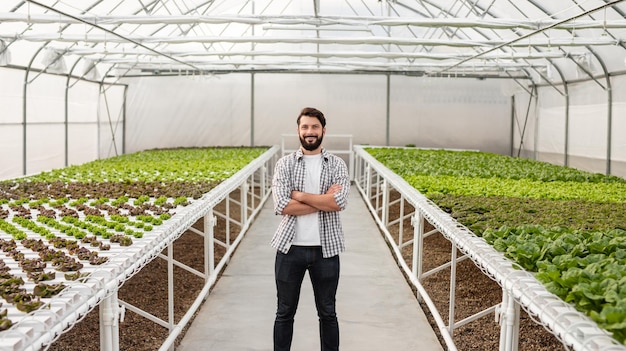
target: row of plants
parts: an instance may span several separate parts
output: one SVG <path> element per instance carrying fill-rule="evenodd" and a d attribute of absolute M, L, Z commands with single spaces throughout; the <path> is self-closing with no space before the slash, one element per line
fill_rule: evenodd
<path fill-rule="evenodd" d="M 214 147 L 210 148 L 184 148 L 147 150 L 106 159 L 94 161 L 80 165 L 67 167 L 42 173 L 19 181 L 52 183 L 59 181 L 67 183 L 120 183 L 133 182 L 152 183 L 189 182 L 194 183 L 219 182 L 230 177 L 254 159 L 268 149 L 264 147 L 251 148 L 245 147 Z"/>
<path fill-rule="evenodd" d="M 168 221 L 175 213 L 176 209 L 190 204 L 265 152 L 268 148 L 186 148 L 145 151 L 51 171 L 32 176 L 0 182 L 0 294 L 5 302 L 24 312 L 35 310 L 44 304 L 43 299 L 56 295 L 75 280 L 84 278 L 90 274 L 83 271 L 84 266 L 97 266 L 109 261 L 112 245 L 129 246 L 136 240 L 149 237 L 154 230 Z M 9 328 L 13 323 L 7 316 L 6 309 L 0 309 L 0 331 Z M 20 271 L 12 272 L 5 260 L 17 262 Z M 33 282 L 33 288 L 25 288 L 24 278 Z"/>
<path fill-rule="evenodd" d="M 603 175 L 537 161 L 472 151 L 427 150 L 410 148 L 367 148 L 368 152 L 460 222 L 517 263 L 520 267 L 533 273 L 549 290 L 587 315 L 621 342 L 626 343 L 626 180 L 620 177 Z"/>

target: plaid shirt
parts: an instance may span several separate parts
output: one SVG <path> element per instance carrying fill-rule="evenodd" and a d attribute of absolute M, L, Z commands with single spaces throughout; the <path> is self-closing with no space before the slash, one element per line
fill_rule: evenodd
<path fill-rule="evenodd" d="M 276 164 L 272 184 L 272 190 L 275 207 L 274 207 L 276 215 L 280 215 L 291 199 L 292 190 L 300 191 L 304 190 L 305 174 L 305 164 L 302 149 L 298 150 L 279 159 Z M 334 184 L 342 185 L 342 190 L 334 195 L 334 199 L 342 211 L 346 208 L 350 185 L 349 175 L 345 162 L 337 156 L 329 153 L 322 147 L 322 155 L 323 159 L 320 180 L 320 194 L 325 194 L 329 187 Z M 322 247 L 322 253 L 325 258 L 334 256 L 344 251 L 345 247 L 343 231 L 340 219 L 339 211 L 325 212 L 319 210 L 320 239 Z M 284 215 L 271 241 L 271 246 L 284 253 L 288 252 L 295 236 L 295 227 L 297 216 L 289 215 Z"/>

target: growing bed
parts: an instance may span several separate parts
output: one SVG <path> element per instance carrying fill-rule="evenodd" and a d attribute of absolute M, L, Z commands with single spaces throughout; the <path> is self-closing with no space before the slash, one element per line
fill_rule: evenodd
<path fill-rule="evenodd" d="M 94 307 L 117 293 L 117 287 L 137 272 L 230 193 L 235 187 L 241 191 L 239 225 L 243 230 L 250 211 L 247 201 L 258 205 L 267 194 L 266 163 L 275 157 L 277 148 L 206 148 L 147 151 L 60 169 L 34 176 L 0 182 L 0 284 L 3 300 L 0 309 L 0 350 L 39 349 L 56 339 L 62 332 L 82 318 Z M 210 262 L 209 269 L 215 268 L 215 262 Z M 230 237 L 225 246 L 233 244 Z M 118 306 L 110 307 L 115 314 Z M 115 324 L 112 333 L 118 332 Z"/>
<path fill-rule="evenodd" d="M 381 226 L 401 232 L 389 241 L 398 241 L 398 253 L 413 270 L 408 269 L 408 275 L 421 279 L 422 272 L 417 255 L 428 254 L 420 248 L 412 252 L 413 233 L 402 229 L 412 227 L 406 221 L 412 210 L 397 210 L 398 206 L 419 207 L 420 213 L 442 226 L 439 230 L 460 250 L 458 259 L 471 258 L 478 267 L 502 285 L 503 291 L 516 299 L 528 299 L 522 304 L 536 318 L 552 330 L 562 342 L 577 349 L 598 345 L 613 347 L 611 342 L 594 342 L 602 339 L 602 332 L 585 327 L 579 330 L 568 323 L 584 325 L 586 319 L 577 317 L 569 321 L 568 315 L 575 317 L 575 312 L 567 312 L 568 303 L 583 312 L 622 344 L 624 340 L 624 309 L 620 298 L 625 292 L 623 262 L 626 186 L 624 179 L 585 172 L 540 162 L 470 151 L 422 150 L 411 148 L 366 148 L 368 152 L 383 164 L 379 165 L 365 161 L 360 165 L 361 175 L 357 182 L 369 197 L 375 214 L 380 217 Z M 549 307 L 530 300 L 519 289 L 523 288 L 538 300 L 551 300 L 548 292 L 541 293 L 522 271 L 522 267 L 546 284 L 546 289 L 562 298 L 563 317 L 550 316 L 549 310 L 556 306 L 554 302 Z M 501 262 L 481 244 L 482 239 L 471 237 L 476 233 L 517 263 Z M 399 191 L 407 201 L 388 200 L 390 190 Z M 415 231 L 415 243 L 433 234 Z M 402 218 L 388 218 L 393 206 Z M 460 224 L 449 223 L 444 213 L 451 214 Z M 459 321 L 448 319 L 450 329 Z M 385 175 L 384 165 L 395 173 Z M 521 274 L 508 273 L 511 268 L 519 270 Z M 452 252 L 452 266 L 458 257 Z M 410 218 L 417 228 L 417 218 Z M 496 318 L 501 313 L 496 306 Z M 455 303 L 452 295 L 450 305 Z M 427 199 L 414 190 L 419 190 Z"/>

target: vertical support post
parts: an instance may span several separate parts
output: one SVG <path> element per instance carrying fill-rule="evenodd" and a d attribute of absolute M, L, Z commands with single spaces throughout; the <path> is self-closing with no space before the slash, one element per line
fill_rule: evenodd
<path fill-rule="evenodd" d="M 250 78 L 251 79 L 250 84 L 250 140 L 250 146 L 255 146 L 254 141 L 255 117 L 254 113 L 255 105 L 254 106 L 255 98 L 255 74 L 256 73 L 252 72 Z M 254 42 L 252 45 L 254 51 Z M 253 30 L 254 32 L 254 26 L 252 26 Z"/>
<path fill-rule="evenodd" d="M 518 351 L 519 347 L 519 340 L 520 318 L 520 305 L 514 301 L 513 300 L 514 310 L 514 319 L 513 328 L 512 332 L 513 332 L 512 338 L 511 351 Z"/>
<path fill-rule="evenodd" d="M 96 114 L 96 124 L 97 136 L 96 140 L 97 146 L 97 159 L 102 159 L 103 157 L 101 137 L 101 104 L 102 98 L 106 93 L 103 85 L 101 84 L 99 87 L 99 93 Z"/>
<path fill-rule="evenodd" d="M 390 97 L 391 93 L 390 80 L 391 75 L 387 73 L 386 78 L 386 144 L 384 145 L 389 146 L 390 144 Z"/>
<path fill-rule="evenodd" d="M 456 279 L 457 257 L 457 248 L 453 243 L 452 248 L 451 261 L 450 284 L 449 310 L 449 331 L 452 336 L 455 328 L 455 297 Z"/>
<path fill-rule="evenodd" d="M 519 347 L 519 338 L 520 316 L 520 307 L 508 293 L 505 289 L 502 289 L 502 302 L 500 306 L 496 311 L 496 316 L 499 320 L 501 327 L 499 347 L 499 351 L 517 351 Z"/>
<path fill-rule="evenodd" d="M 204 223 L 203 227 L 204 237 L 204 248 L 205 252 L 204 257 L 205 279 L 205 283 L 208 283 L 211 276 L 212 276 L 215 269 L 214 252 L 214 232 L 215 218 L 213 214 L 213 209 L 211 208 L 204 216 Z"/>
<path fill-rule="evenodd" d="M 251 176 L 250 189 L 250 208 L 251 208 L 253 212 L 255 208 L 255 188 L 256 186 L 254 172 Z"/>
<path fill-rule="evenodd" d="M 127 105 L 127 99 L 128 85 L 124 85 L 123 101 L 122 106 L 122 154 L 126 154 L 126 127 Z"/>
<path fill-rule="evenodd" d="M 23 141 L 22 150 L 23 153 L 22 158 L 23 163 L 22 166 L 22 173 L 25 177 L 27 174 L 27 124 L 28 90 L 28 86 L 31 82 L 29 80 L 29 76 L 34 59 L 45 46 L 46 45 L 42 45 L 32 56 L 25 72 L 24 79 L 23 89 L 22 94 L 22 143 Z"/>
<path fill-rule="evenodd" d="M 539 134 L 540 119 L 539 108 L 539 100 L 538 87 L 535 85 L 533 85 L 533 91 L 532 89 L 533 94 L 531 100 L 533 96 L 535 99 L 534 113 L 535 119 L 535 127 L 533 147 L 533 159 L 538 161 L 538 156 L 539 150 L 538 152 Z"/>
<path fill-rule="evenodd" d="M 353 169 L 354 171 L 353 176 L 353 180 L 355 184 L 360 184 L 361 175 L 360 170 L 360 159 L 358 155 L 357 156 L 354 152 L 350 155 L 353 157 Z"/>
<path fill-rule="evenodd" d="M 422 213 L 417 208 L 411 222 L 414 227 L 413 247 L 412 266 L 412 272 L 415 277 L 421 282 L 422 271 L 422 260 L 424 229 L 424 217 Z"/>
<path fill-rule="evenodd" d="M 509 297 L 505 289 L 502 289 L 502 301 L 499 307 L 496 311 L 496 318 L 500 325 L 499 351 L 504 351 L 506 346 L 506 335 L 507 331 L 506 322 L 506 312 L 509 301 L 508 300 Z"/>
<path fill-rule="evenodd" d="M 384 226 L 386 227 L 388 226 L 389 218 L 389 204 L 390 200 L 389 199 L 390 195 L 389 186 L 387 180 L 388 179 L 383 179 L 383 182 L 381 186 L 382 195 L 381 206 L 381 220 Z"/>
<path fill-rule="evenodd" d="M 230 212 L 230 195 L 231 194 L 227 195 L 225 199 L 226 203 L 226 208 L 225 213 L 227 218 L 225 222 L 225 232 L 226 244 L 229 245 L 230 243 L 229 241 L 231 229 L 230 228 L 231 221 Z"/>
<path fill-rule="evenodd" d="M 365 167 L 365 192 L 367 196 L 367 202 L 371 201 L 371 191 L 372 193 L 371 186 L 371 168 L 369 164 L 368 163 Z"/>
<path fill-rule="evenodd" d="M 352 136 L 350 136 L 349 141 L 349 156 L 348 158 L 349 162 L 348 166 L 349 174 L 349 178 L 352 182 L 355 178 L 354 173 L 354 158 L 353 141 Z"/>
<path fill-rule="evenodd" d="M 398 236 L 399 248 L 401 251 L 402 247 L 403 246 L 401 246 L 404 241 L 403 235 L 404 227 L 404 217 L 405 219 L 404 212 L 404 197 L 401 193 L 400 195 L 399 204 L 400 208 L 399 212 L 399 216 L 398 221 L 399 219 L 398 228 Z"/>
<path fill-rule="evenodd" d="M 22 96 L 22 144 L 22 175 L 27 176 L 27 127 L 28 123 L 27 119 L 28 95 L 27 96 L 29 83 L 28 78 L 30 72 L 30 68 L 34 59 L 35 54 L 32 59 L 26 71 L 24 80 Z"/>
<path fill-rule="evenodd" d="M 510 134 L 510 156 L 513 157 L 514 155 L 514 147 L 515 141 L 514 143 L 515 135 L 515 115 L 516 117 L 515 95 L 511 95 L 511 113 Z"/>
<path fill-rule="evenodd" d="M 241 224 L 243 225 L 247 222 L 247 218 L 248 200 L 247 202 L 248 189 L 249 185 L 247 181 L 246 181 L 241 184 L 240 188 L 240 192 L 241 214 Z"/>
<path fill-rule="evenodd" d="M 260 180 L 260 195 L 262 199 L 265 198 L 266 192 L 266 186 L 267 188 L 266 180 L 266 176 L 268 167 L 266 166 L 267 162 L 261 169 Z"/>
<path fill-rule="evenodd" d="M 610 81 L 610 77 L 607 76 L 607 83 L 608 85 L 606 90 L 607 94 L 608 103 L 607 104 L 607 135 L 606 170 L 606 175 L 611 175 L 612 169 L 611 171 L 612 153 L 612 142 L 613 110 L 613 98 L 612 89 Z"/>
<path fill-rule="evenodd" d="M 567 82 L 563 82 L 564 86 L 566 90 L 565 99 L 565 120 L 564 151 L 564 166 L 569 168 L 569 141 L 570 119 L 570 104 L 569 93 L 567 93 Z"/>
<path fill-rule="evenodd" d="M 99 316 L 100 320 L 100 351 L 119 351 L 119 316 L 118 293 L 117 287 L 109 296 L 104 299 L 100 306 Z"/>
<path fill-rule="evenodd" d="M 376 186 L 376 199 L 375 204 L 377 205 L 373 208 L 376 208 L 376 213 L 377 215 L 379 210 L 380 211 L 381 202 L 384 200 L 380 198 L 381 186 L 382 188 L 382 186 L 380 182 L 380 174 L 376 173 L 375 178 L 377 179 L 375 180 Z M 382 212 L 380 216 L 382 220 Z"/>
<path fill-rule="evenodd" d="M 63 121 L 64 127 L 64 167 L 67 167 L 69 164 L 69 107 L 69 94 L 71 75 L 72 72 L 80 60 L 79 58 L 74 64 L 71 69 L 69 74 L 67 76 L 64 94 L 64 123 Z"/>
<path fill-rule="evenodd" d="M 167 253 L 168 261 L 167 259 L 168 282 L 168 329 L 170 334 L 175 328 L 174 311 L 174 302 L 175 298 L 174 293 L 174 259 L 173 248 L 174 244 L 172 241 L 167 247 Z M 173 351 L 173 346 L 169 350 Z"/>
<path fill-rule="evenodd" d="M 511 296 L 507 296 L 507 303 L 506 310 L 503 311 L 504 315 L 504 321 L 503 325 L 505 329 L 504 336 L 505 336 L 504 349 L 503 351 L 517 351 L 519 342 L 519 321 L 520 309 L 518 304 L 513 300 Z"/>

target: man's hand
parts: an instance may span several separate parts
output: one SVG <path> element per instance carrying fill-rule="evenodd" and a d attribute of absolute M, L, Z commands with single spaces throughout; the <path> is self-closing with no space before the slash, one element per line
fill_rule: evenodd
<path fill-rule="evenodd" d="M 341 191 L 342 190 L 342 186 L 339 184 L 334 184 L 330 186 L 326 193 L 327 194 L 333 194 L 333 195 Z"/>

